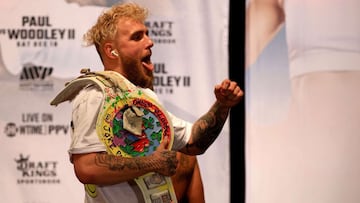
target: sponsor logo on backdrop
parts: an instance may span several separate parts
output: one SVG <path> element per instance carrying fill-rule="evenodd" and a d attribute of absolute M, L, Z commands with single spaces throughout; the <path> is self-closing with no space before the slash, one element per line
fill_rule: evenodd
<path fill-rule="evenodd" d="M 18 157 L 14 158 L 15 163 L 16 162 L 17 166 L 16 168 L 19 173 L 19 178 L 17 178 L 17 184 L 21 185 L 24 184 L 60 184 L 60 180 L 57 176 L 57 168 L 58 162 L 56 161 L 43 160 L 39 161 L 40 160 L 34 160 L 30 159 L 30 155 L 27 155 L 19 154 Z"/>
<path fill-rule="evenodd" d="M 70 129 L 70 125 L 58 124 L 53 122 L 53 113 L 21 113 L 21 123 L 8 122 L 5 127 L 4 132 L 8 137 L 23 136 L 38 136 L 67 135 Z"/>
<path fill-rule="evenodd" d="M 27 57 L 39 54 L 36 48 L 46 48 L 50 47 L 55 48 L 62 42 L 66 40 L 75 40 L 75 28 L 66 28 L 53 26 L 49 16 L 31 16 L 25 15 L 19 17 L 19 26 L 14 28 L 0 28 L 0 36 L 4 36 L 18 48 L 34 48 L 33 53 L 29 53 Z M 20 82 L 19 86 L 20 90 L 31 91 L 40 91 L 53 90 L 53 82 L 49 77 L 52 73 L 54 67 L 45 67 L 41 64 L 35 64 L 31 61 L 24 61 L 24 62 L 20 76 Z"/>
<path fill-rule="evenodd" d="M 54 87 L 53 81 L 49 79 L 53 71 L 53 67 L 46 67 L 30 64 L 25 64 L 20 75 L 20 89 L 23 90 L 41 90 L 39 91 L 53 90 L 53 85 Z"/>
<path fill-rule="evenodd" d="M 149 35 L 155 44 L 172 44 L 176 43 L 176 41 L 173 35 L 173 30 L 174 22 L 172 21 L 146 21 L 145 24 L 147 27 L 149 31 Z"/>
<path fill-rule="evenodd" d="M 191 82 L 191 78 L 190 76 L 182 75 L 175 75 L 168 72 L 166 68 L 166 64 L 164 63 L 154 63 L 154 82 L 153 80 L 154 87 L 154 91 L 159 94 L 173 94 L 175 88 L 185 87 L 190 87 Z"/>

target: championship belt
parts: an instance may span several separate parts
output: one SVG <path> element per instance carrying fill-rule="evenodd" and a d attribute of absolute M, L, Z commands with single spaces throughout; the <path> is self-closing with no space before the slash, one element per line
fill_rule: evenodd
<path fill-rule="evenodd" d="M 65 89 L 60 92 L 51 103 L 51 105 L 56 105 L 64 101 L 73 99 L 81 89 L 90 84 L 97 84 L 102 90 L 104 95 L 104 99 L 99 112 L 96 124 L 96 130 L 100 140 L 105 144 L 108 153 L 116 156 L 131 157 L 146 156 L 152 154 L 160 143 L 166 138 L 169 142 L 167 149 L 171 149 L 174 137 L 173 127 L 168 115 L 161 105 L 143 92 L 142 89 L 138 88 L 117 72 L 111 71 L 104 71 L 92 72 L 88 69 L 84 69 L 80 72 L 84 74 L 66 84 Z M 150 172 L 135 179 L 134 180 L 140 189 L 146 203 L 177 203 L 175 192 L 170 178 L 154 172 Z M 87 193 L 91 196 L 96 196 L 96 185 L 85 185 Z"/>

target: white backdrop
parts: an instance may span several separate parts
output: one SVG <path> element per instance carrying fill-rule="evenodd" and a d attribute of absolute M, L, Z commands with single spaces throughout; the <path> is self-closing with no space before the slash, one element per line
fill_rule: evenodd
<path fill-rule="evenodd" d="M 39 0 L 35 1 L 17 0 L 5 0 L 0 3 L 0 90 L 2 97 L 0 101 L 0 162 L 1 166 L 0 191 L 0 201 L 16 203 L 48 203 L 83 202 L 83 185 L 75 178 L 67 152 L 69 141 L 70 105 L 64 104 L 56 108 L 49 105 L 50 100 L 63 88 L 65 82 L 78 75 L 81 68 L 87 67 L 93 70 L 103 70 L 94 47 L 82 47 L 82 36 L 95 21 L 101 11 L 115 1 L 108 1 L 101 5 L 93 3 L 70 3 L 64 0 Z M 206 112 L 214 101 L 213 86 L 228 76 L 228 2 L 212 0 L 207 1 L 193 0 L 138 0 L 137 2 L 149 8 L 151 13 L 148 23 L 150 34 L 155 43 L 152 60 L 156 65 L 155 89 L 166 107 L 175 114 L 188 120 L 193 121 Z M 200 167 L 204 183 L 206 203 L 230 202 L 229 165 L 229 130 L 227 124 L 219 138 L 204 155 L 199 156 Z"/>
<path fill-rule="evenodd" d="M 307 1 L 299 0 L 285 0 L 283 6 L 286 20 L 280 29 L 268 43 L 262 36 L 272 32 L 263 32 L 262 26 L 272 22 L 271 15 L 263 10 L 258 1 L 252 1 L 255 14 L 248 18 L 247 25 L 254 32 L 247 35 L 246 44 L 251 45 L 246 54 L 251 56 L 265 46 L 254 62 L 247 67 L 246 72 L 246 203 L 317 203 L 360 202 L 359 187 L 360 173 L 359 156 L 359 111 L 359 101 L 360 35 L 359 18 L 360 1 L 356 0 Z"/>

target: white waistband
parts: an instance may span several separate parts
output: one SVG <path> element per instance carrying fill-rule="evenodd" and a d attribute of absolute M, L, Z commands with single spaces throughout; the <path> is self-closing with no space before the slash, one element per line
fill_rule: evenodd
<path fill-rule="evenodd" d="M 303 54 L 299 57 L 295 57 L 289 61 L 290 71 L 290 77 L 292 78 L 303 74 L 320 71 L 349 71 L 360 70 L 360 52 L 351 52 L 331 51 L 317 50 L 315 51 L 310 51 Z"/>

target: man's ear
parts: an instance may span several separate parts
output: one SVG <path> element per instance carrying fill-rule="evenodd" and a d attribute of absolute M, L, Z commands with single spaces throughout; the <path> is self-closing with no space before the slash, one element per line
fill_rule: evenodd
<path fill-rule="evenodd" d="M 105 43 L 103 47 L 104 52 L 107 57 L 113 59 L 119 58 L 117 57 L 119 56 L 117 50 L 114 48 L 113 47 L 112 43 Z"/>

